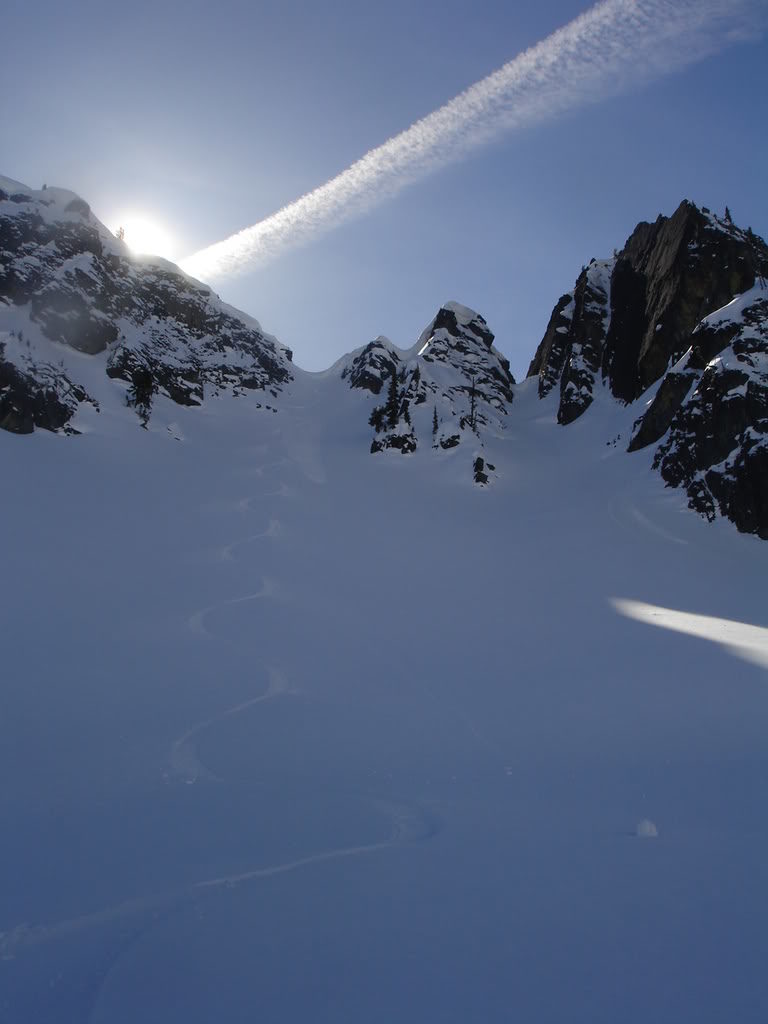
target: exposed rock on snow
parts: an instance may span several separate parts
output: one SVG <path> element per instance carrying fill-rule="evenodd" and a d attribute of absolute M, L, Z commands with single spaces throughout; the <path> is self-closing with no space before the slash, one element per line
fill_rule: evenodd
<path fill-rule="evenodd" d="M 758 286 L 703 322 L 694 336 L 695 346 L 675 376 L 682 398 L 670 421 L 670 428 L 655 454 L 654 465 L 670 485 L 686 487 L 691 507 L 713 520 L 718 511 L 732 520 L 740 530 L 768 539 L 768 290 Z M 636 437 L 641 437 L 646 418 L 654 414 L 655 401 L 638 427 Z M 709 362 L 704 361 L 713 348 L 725 342 L 724 347 Z"/>
<path fill-rule="evenodd" d="M 134 385 L 137 374 L 150 376 L 153 390 L 181 404 L 200 404 L 206 394 L 225 390 L 267 390 L 274 396 L 291 377 L 290 353 L 262 331 L 256 322 L 225 305 L 207 288 L 164 260 L 136 258 L 93 216 L 87 203 L 70 192 L 52 188 L 41 191 L 24 190 L 10 194 L 0 188 L 0 303 L 18 313 L 14 323 L 25 323 L 26 333 L 104 360 L 106 374 Z M 48 398 L 48 414 L 42 413 L 39 396 L 28 382 L 23 388 L 15 374 L 12 423 L 59 429 L 70 419 L 81 400 L 78 390 L 63 371 L 57 374 L 56 394 L 69 396 L 54 409 Z M 7 351 L 18 346 L 15 332 L 4 339 Z"/>
<path fill-rule="evenodd" d="M 709 518 L 725 514 L 742 530 L 768 538 L 768 248 L 754 233 L 685 200 L 671 217 L 637 225 L 621 252 L 583 267 L 572 292 L 559 298 L 530 368 L 542 398 L 559 386 L 558 423 L 569 424 L 585 413 L 603 384 L 620 401 L 631 404 L 653 385 L 632 432 L 629 451 L 656 445 L 654 464 L 669 485 L 686 488 L 691 507 Z M 72 433 L 91 427 L 77 418 L 79 409 L 133 408 L 138 424 L 148 426 L 164 399 L 191 407 L 221 393 L 269 395 L 255 405 L 276 410 L 281 392 L 295 379 L 290 354 L 254 320 L 221 302 L 210 289 L 165 260 L 135 257 L 93 215 L 86 201 L 62 189 L 31 190 L 8 179 L 0 179 L 0 429 L 25 434 L 37 428 Z M 422 448 L 447 461 L 464 451 L 467 477 L 482 487 L 495 479 L 494 456 L 488 462 L 488 444 L 505 433 L 514 395 L 514 380 L 483 316 L 455 302 L 445 303 L 412 348 L 403 352 L 382 336 L 341 360 L 333 370 L 353 390 L 369 394 L 370 452 L 410 455 Z"/>
<path fill-rule="evenodd" d="M 685 200 L 670 218 L 659 216 L 654 224 L 640 222 L 621 251 L 608 261 L 594 261 L 581 272 L 572 296 L 563 296 L 557 303 L 546 332 L 528 371 L 539 376 L 542 397 L 559 382 L 562 396 L 558 418 L 563 424 L 571 421 L 590 405 L 598 369 L 615 396 L 626 402 L 633 401 L 664 374 L 671 361 L 676 362 L 689 347 L 692 333 L 702 319 L 754 285 L 761 268 L 768 262 L 768 249 L 760 238 Z"/>
<path fill-rule="evenodd" d="M 601 261 L 593 260 L 581 271 L 573 293 L 562 296 L 555 307 L 544 337 L 529 368 L 529 376 L 539 373 L 539 395 L 544 398 L 559 381 L 561 397 L 557 421 L 566 424 L 578 418 L 592 402 L 596 377 L 602 362 L 608 330 L 611 320 L 611 279 L 615 260 Z"/>
<path fill-rule="evenodd" d="M 348 379 L 351 387 L 364 389 L 378 395 L 384 382 L 396 372 L 400 361 L 400 357 L 389 340 L 383 336 L 371 342 L 349 359 L 341 373 L 342 379 Z"/>
<path fill-rule="evenodd" d="M 0 428 L 13 433 L 30 433 L 37 427 L 51 431 L 70 430 L 67 425 L 80 403 L 89 402 L 97 407 L 84 388 L 71 382 L 63 371 L 50 363 L 36 361 L 25 346 L 24 337 L 3 331 L 0 335 Z"/>
<path fill-rule="evenodd" d="M 370 422 L 375 432 L 371 444 L 373 454 L 392 448 L 409 455 L 421 444 L 429 444 L 433 449 L 445 451 L 457 447 L 468 438 L 476 448 L 485 433 L 502 431 L 513 399 L 514 380 L 509 370 L 509 362 L 493 346 L 494 337 L 481 315 L 455 302 L 448 302 L 441 308 L 410 351 L 399 353 L 387 339 L 379 338 L 344 362 L 341 375 L 353 387 L 366 388 L 386 400 L 371 411 Z"/>
<path fill-rule="evenodd" d="M 542 397 L 560 384 L 559 422 L 566 425 L 582 414 L 593 400 L 599 375 L 618 399 L 630 403 L 659 380 L 655 394 L 635 426 L 629 447 L 630 452 L 661 441 L 654 463 L 670 486 L 685 486 L 692 507 L 711 519 L 719 512 L 731 518 L 741 530 L 768 537 L 768 455 L 766 451 L 768 328 L 768 294 L 764 288 L 768 269 L 768 245 L 753 233 L 685 200 L 672 217 L 638 225 L 621 252 L 610 261 L 594 262 L 582 271 L 573 294 L 559 299 L 528 374 L 539 374 L 539 392 Z"/>

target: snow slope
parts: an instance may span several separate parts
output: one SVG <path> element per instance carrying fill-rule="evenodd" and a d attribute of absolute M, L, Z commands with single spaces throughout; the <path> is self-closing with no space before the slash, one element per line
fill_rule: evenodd
<path fill-rule="evenodd" d="M 116 381 L 98 416 L 82 406 L 80 436 L 0 434 L 3 470 L 3 713 L 0 717 L 0 878 L 0 1021 L 106 1024 L 244 1022 L 537 1022 L 750 1024 L 765 1021 L 766 817 L 768 690 L 766 683 L 768 546 L 723 521 L 707 524 L 650 470 L 652 451 L 624 452 L 638 409 L 620 407 L 599 389 L 588 414 L 565 429 L 556 425 L 556 398 L 538 399 L 534 378 L 518 388 L 505 431 L 485 437 L 487 457 L 501 468 L 492 489 L 474 487 L 459 450 L 369 453 L 371 393 L 351 389 L 335 374 L 296 373 L 270 410 L 224 392 L 191 409 L 157 396 L 147 430 L 140 429 Z M 73 353 L 87 390 L 88 356 Z"/>

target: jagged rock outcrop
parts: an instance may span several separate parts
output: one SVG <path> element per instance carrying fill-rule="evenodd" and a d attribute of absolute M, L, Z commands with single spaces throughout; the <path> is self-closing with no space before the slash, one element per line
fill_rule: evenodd
<path fill-rule="evenodd" d="M 539 372 L 539 393 L 542 398 L 560 381 L 560 405 L 558 411 L 558 422 L 566 424 L 578 418 L 592 402 L 595 380 L 600 368 L 611 318 L 610 297 L 614 261 L 593 260 L 581 272 L 572 295 L 564 295 L 557 303 L 544 338 L 529 369 L 529 375 Z"/>
<path fill-rule="evenodd" d="M 685 200 L 670 218 L 660 216 L 655 223 L 640 223 L 620 251 L 609 261 L 593 261 L 580 275 L 572 295 L 560 298 L 529 370 L 529 376 L 537 373 L 542 397 L 559 383 L 561 396 L 558 421 L 566 424 L 582 414 L 593 399 L 596 382 L 603 379 L 617 398 L 628 403 L 636 399 L 688 349 L 692 333 L 702 319 L 751 287 L 768 256 L 765 244 L 757 236 L 734 225 L 729 216 L 722 218 Z"/>
<path fill-rule="evenodd" d="M 543 397 L 559 385 L 558 423 L 571 423 L 593 402 L 596 387 L 606 385 L 617 399 L 630 404 L 656 383 L 656 393 L 635 425 L 628 450 L 634 451 L 660 442 L 654 464 L 669 485 L 686 487 L 691 506 L 711 519 L 719 512 L 733 520 L 740 529 L 768 537 L 768 478 L 766 474 L 766 431 L 768 339 L 765 282 L 768 271 L 768 245 L 751 231 L 736 227 L 728 212 L 721 218 L 685 200 L 671 217 L 640 224 L 611 261 L 593 261 L 580 274 L 573 293 L 560 298 L 528 372 L 539 376 L 539 394 Z"/>
<path fill-rule="evenodd" d="M 539 376 L 538 386 L 540 398 L 546 396 L 561 379 L 566 359 L 570 351 L 570 335 L 575 305 L 573 293 L 565 293 L 557 302 L 552 313 L 544 336 L 529 367 L 527 377 Z"/>
<path fill-rule="evenodd" d="M 685 487 L 691 506 L 711 520 L 719 512 L 733 521 L 740 530 L 768 538 L 768 289 L 760 284 L 705 320 L 693 335 L 694 346 L 666 378 L 649 409 L 637 423 L 630 449 L 641 447 L 646 438 L 662 431 L 663 437 L 653 461 L 669 485 Z M 660 397 L 669 380 L 673 399 Z M 654 429 L 649 436 L 649 421 Z"/>
<path fill-rule="evenodd" d="M 397 370 L 400 359 L 391 342 L 381 335 L 358 352 L 345 364 L 341 374 L 342 379 L 348 380 L 350 387 L 367 390 L 376 395 L 380 393 L 383 385 Z"/>
<path fill-rule="evenodd" d="M 671 217 L 638 225 L 621 251 L 583 267 L 572 292 L 559 298 L 531 366 L 541 398 L 558 388 L 558 421 L 565 426 L 584 414 L 602 386 L 627 405 L 648 394 L 629 441 L 630 452 L 656 445 L 652 463 L 670 486 L 685 488 L 692 507 L 709 518 L 725 514 L 742 530 L 768 537 L 768 245 L 752 232 L 685 201 Z M 294 378 L 290 352 L 261 330 L 257 322 L 222 303 L 208 288 L 165 260 L 136 258 L 98 222 L 83 199 L 56 188 L 35 192 L 0 178 L 0 429 L 15 433 L 91 430 L 89 417 L 77 418 L 83 407 L 122 417 L 127 405 L 144 427 L 158 417 L 159 396 L 183 406 L 197 406 L 210 396 L 256 391 L 267 409 Z M 514 380 L 485 320 L 472 309 L 446 302 L 410 351 L 401 351 L 382 336 L 339 362 L 334 369 L 351 390 L 366 393 L 371 452 L 411 454 L 422 449 L 446 459 L 466 457 L 468 478 L 483 487 L 496 475 L 492 439 L 504 432 L 513 400 Z"/>
<path fill-rule="evenodd" d="M 31 433 L 36 427 L 52 431 L 74 432 L 67 426 L 80 403 L 89 402 L 97 408 L 97 404 L 80 385 L 72 383 L 62 371 L 51 363 L 37 362 L 26 347 L 23 335 L 6 332 L 0 334 L 0 429 L 19 434 Z"/>
<path fill-rule="evenodd" d="M 151 378 L 151 390 L 183 405 L 200 404 L 207 392 L 258 390 L 274 395 L 291 379 L 290 352 L 264 333 L 256 322 L 225 305 L 210 290 L 165 260 L 136 258 L 99 223 L 83 200 L 61 189 L 6 191 L 0 188 L 0 310 L 6 308 L 6 321 L 25 324 L 24 333 L 36 348 L 48 342 L 102 359 L 107 375 L 134 385 L 137 379 Z M 58 429 L 73 415 L 79 401 L 77 388 L 63 370 L 57 374 L 59 389 L 70 397 L 48 416 L 43 416 L 34 388 L 14 384 L 14 415 L 10 421 Z M 17 348 L 16 333 L 6 332 L 5 349 Z M 50 361 L 43 352 L 37 361 L 43 366 Z M 8 309 L 18 311 L 15 321 Z"/>
<path fill-rule="evenodd" d="M 344 364 L 341 375 L 353 387 L 365 388 L 386 400 L 371 411 L 370 422 L 375 431 L 370 445 L 373 453 L 392 448 L 409 455 L 421 444 L 444 451 L 459 447 L 463 441 L 470 440 L 473 447 L 482 446 L 483 433 L 502 430 L 513 399 L 513 380 L 508 361 L 493 346 L 494 337 L 483 317 L 468 308 L 452 302 L 444 305 L 410 351 L 400 352 L 386 339 L 381 338 L 362 349 Z M 487 473 L 481 472 L 476 482 L 487 483 Z"/>

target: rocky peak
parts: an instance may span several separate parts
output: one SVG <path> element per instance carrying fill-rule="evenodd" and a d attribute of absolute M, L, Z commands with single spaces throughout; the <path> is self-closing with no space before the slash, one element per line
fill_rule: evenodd
<path fill-rule="evenodd" d="M 448 348 L 452 347 L 466 354 L 475 340 L 490 351 L 493 345 L 494 337 L 482 316 L 470 309 L 455 302 L 448 302 L 439 310 L 437 315 L 422 335 L 422 339 L 426 338 L 430 342 L 439 336 L 439 332 L 445 332 Z"/>
<path fill-rule="evenodd" d="M 768 538 L 768 248 L 759 236 L 734 224 L 727 208 L 722 218 L 685 200 L 671 217 L 659 216 L 654 223 L 641 222 L 611 261 L 592 261 L 580 274 L 573 292 L 559 298 L 528 373 L 537 374 L 542 398 L 559 385 L 558 421 L 565 425 L 581 415 L 593 401 L 597 384 L 604 383 L 617 399 L 629 403 L 656 387 L 633 429 L 630 452 L 658 443 L 653 463 L 669 485 L 685 487 L 691 506 L 711 519 L 719 512 L 733 520 L 740 529 Z"/>
<path fill-rule="evenodd" d="M 367 390 L 376 395 L 380 394 L 384 381 L 396 373 L 400 360 L 400 356 L 391 341 L 383 336 L 379 337 L 345 359 L 340 378 L 349 381 L 350 387 Z"/>
<path fill-rule="evenodd" d="M 676 362 L 689 346 L 691 333 L 702 319 L 754 285 L 760 267 L 768 261 L 768 250 L 759 238 L 733 224 L 729 217 L 720 217 L 685 200 L 670 218 L 659 217 L 653 225 L 640 224 L 631 235 L 619 257 L 621 285 L 616 297 L 617 305 L 623 303 L 637 315 L 632 326 L 624 316 L 608 340 L 605 362 L 605 372 L 615 396 L 630 402 L 662 376 L 671 362 Z"/>
<path fill-rule="evenodd" d="M 740 530 L 768 538 L 768 288 L 763 280 L 753 288 L 704 320 L 693 334 L 693 344 L 678 363 L 664 377 L 651 403 L 635 425 L 630 451 L 661 441 L 654 455 L 654 466 L 670 486 L 686 488 L 690 506 L 711 520 L 718 512 L 730 518 Z"/>
<path fill-rule="evenodd" d="M 455 376 L 454 382 L 446 378 L 444 382 L 447 393 L 464 394 L 473 386 L 484 403 L 505 415 L 513 400 L 514 379 L 510 373 L 508 360 L 493 347 L 494 336 L 483 317 L 472 310 L 455 302 L 449 302 L 442 306 L 433 320 L 422 333 L 416 346 L 416 358 L 426 365 L 424 389 L 434 394 L 439 390 L 437 378 L 442 376 L 441 367 L 449 368 Z"/>
<path fill-rule="evenodd" d="M 555 307 L 544 338 L 529 369 L 529 375 L 539 372 L 539 395 L 544 398 L 559 381 L 561 398 L 557 421 L 564 424 L 572 422 L 592 403 L 596 376 L 600 368 L 611 318 L 610 296 L 614 260 L 592 260 L 578 276 L 573 293 L 562 296 Z"/>
<path fill-rule="evenodd" d="M 603 379 L 616 397 L 625 402 L 633 401 L 688 349 L 691 334 L 702 319 L 754 285 L 759 274 L 768 272 L 768 248 L 756 235 L 733 224 L 729 213 L 722 218 L 685 200 L 671 217 L 659 216 L 654 223 L 640 222 L 621 250 L 609 261 L 593 261 L 581 272 L 573 292 L 559 299 L 528 373 L 537 374 L 542 397 L 559 384 L 561 395 L 558 422 L 568 423 L 583 413 L 592 401 L 597 380 Z"/>
<path fill-rule="evenodd" d="M 468 442 L 473 449 L 472 467 L 480 457 L 482 465 L 488 466 L 479 455 L 483 434 L 502 430 L 513 399 L 513 379 L 509 371 L 509 363 L 493 346 L 494 337 L 485 320 L 476 312 L 455 302 L 444 303 L 411 350 L 399 351 L 385 339 L 378 339 L 345 360 L 341 375 L 353 387 L 362 387 L 385 400 L 371 409 L 369 421 L 375 432 L 370 446 L 373 453 L 393 448 L 403 454 L 411 454 L 421 445 L 428 445 L 437 451 L 446 451 Z M 475 472 L 476 483 L 487 483 L 488 472 Z"/>
<path fill-rule="evenodd" d="M 70 419 L 77 405 L 72 396 L 85 392 L 62 372 L 50 372 L 66 348 L 102 359 L 106 374 L 148 394 L 160 393 L 182 404 L 200 404 L 206 395 L 224 391 L 261 390 L 274 395 L 291 379 L 290 352 L 261 330 L 257 322 L 223 304 L 213 292 L 166 260 L 136 257 L 95 218 L 86 202 L 72 193 L 51 187 L 40 191 L 3 188 L 0 182 L 0 330 L 4 330 L 0 383 L 4 402 L 12 404 L 14 429 L 59 426 L 66 409 Z M 43 374 L 58 384 L 46 389 L 59 397 L 46 414 L 41 409 L 42 399 L 31 383 Z M 19 349 L 19 337 L 25 338 L 25 350 Z"/>

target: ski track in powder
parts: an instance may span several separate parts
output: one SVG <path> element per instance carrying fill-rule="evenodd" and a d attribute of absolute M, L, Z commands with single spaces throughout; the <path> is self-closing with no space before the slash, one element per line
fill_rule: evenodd
<path fill-rule="evenodd" d="M 296 871 L 313 864 L 361 856 L 431 838 L 438 831 L 416 804 L 403 803 L 366 796 L 367 801 L 391 820 L 391 833 L 386 839 L 324 850 L 286 861 L 202 880 L 180 889 L 122 901 L 97 911 L 49 924 L 34 925 L 22 924 L 0 934 L 0 960 L 12 960 L 22 951 L 49 942 L 62 941 L 89 930 L 117 924 L 127 928 L 131 920 L 135 921 L 134 929 L 102 972 L 93 992 L 87 1019 L 92 1019 L 107 981 L 123 957 L 157 925 L 201 895 Z M 264 692 L 197 722 L 173 742 L 162 777 L 167 784 L 181 782 L 189 785 L 201 780 L 226 785 L 227 780 L 217 775 L 201 761 L 196 744 L 206 730 L 259 704 L 302 691 L 289 685 L 282 671 L 275 667 L 267 667 L 268 685 Z M 187 620 L 188 629 L 202 636 L 213 637 L 206 625 L 206 618 L 214 611 L 273 596 L 277 585 L 270 579 L 262 576 L 262 588 L 255 593 L 226 599 L 196 611 Z M 283 528 L 279 519 L 272 517 L 266 530 L 252 536 L 233 541 L 219 549 L 224 562 L 232 562 L 237 549 L 257 539 L 276 538 Z M 324 482 L 324 471 L 307 447 L 301 451 L 298 468 L 304 477 L 314 483 Z M 252 472 L 260 479 L 267 470 L 292 464 L 294 460 L 281 458 Z M 277 490 L 262 496 L 283 496 L 296 493 L 286 484 L 281 482 Z M 246 510 L 261 496 L 253 495 L 238 501 L 236 508 Z"/>
<path fill-rule="evenodd" d="M 218 782 L 224 781 L 204 765 L 198 756 L 196 741 L 202 732 L 211 726 L 232 717 L 257 704 L 273 699 L 282 694 L 298 692 L 290 689 L 284 677 L 277 669 L 268 668 L 268 687 L 264 693 L 233 706 L 196 724 L 174 742 L 168 761 L 168 766 L 164 773 L 165 781 L 180 780 L 191 785 L 199 779 L 205 779 Z"/>

